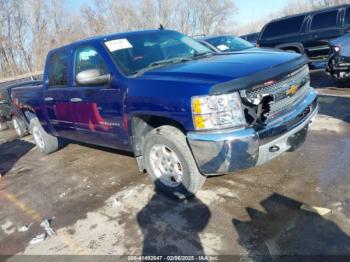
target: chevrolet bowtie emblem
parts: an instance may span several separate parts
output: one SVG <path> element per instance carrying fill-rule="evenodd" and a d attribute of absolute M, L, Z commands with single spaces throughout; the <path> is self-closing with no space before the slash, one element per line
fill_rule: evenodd
<path fill-rule="evenodd" d="M 289 96 L 291 96 L 295 94 L 298 90 L 298 85 L 292 85 L 292 87 L 291 85 L 287 91 L 286 90 L 286 95 Z"/>

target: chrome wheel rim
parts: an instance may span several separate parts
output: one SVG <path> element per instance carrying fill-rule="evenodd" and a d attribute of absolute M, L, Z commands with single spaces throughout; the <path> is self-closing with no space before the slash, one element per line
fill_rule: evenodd
<path fill-rule="evenodd" d="M 13 121 L 13 125 L 16 132 L 20 137 L 21 133 L 21 132 L 17 119 L 14 118 Z"/>
<path fill-rule="evenodd" d="M 35 141 L 38 146 L 38 147 L 43 148 L 44 146 L 44 141 L 42 137 L 42 135 L 38 128 L 36 127 L 34 127 L 33 130 L 33 134 Z"/>
<path fill-rule="evenodd" d="M 171 187 L 176 187 L 180 185 L 182 181 L 183 175 L 183 171 L 182 164 L 179 158 L 175 152 L 169 147 L 165 145 L 160 144 L 156 144 L 151 147 L 150 153 L 150 163 L 154 173 L 159 180 L 165 185 Z"/>

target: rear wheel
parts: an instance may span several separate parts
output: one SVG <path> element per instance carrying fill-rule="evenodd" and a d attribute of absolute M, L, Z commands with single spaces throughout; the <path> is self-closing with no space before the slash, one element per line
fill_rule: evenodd
<path fill-rule="evenodd" d="M 45 154 L 49 154 L 53 152 L 58 150 L 59 143 L 58 142 L 58 138 L 55 137 L 50 135 L 44 130 L 39 121 L 37 117 L 30 119 L 30 128 L 31 134 L 32 134 L 36 144 L 40 151 Z"/>
<path fill-rule="evenodd" d="M 152 131 L 146 136 L 144 147 L 144 156 L 147 172 L 157 188 L 169 195 L 176 198 L 181 199 L 189 197 L 197 192 L 201 188 L 207 178 L 199 173 L 197 166 L 187 143 L 185 135 L 178 129 L 172 126 L 162 126 Z"/>
<path fill-rule="evenodd" d="M 0 131 L 5 130 L 9 127 L 8 126 L 6 122 L 0 122 Z"/>
<path fill-rule="evenodd" d="M 14 116 L 12 119 L 12 124 L 16 132 L 19 137 L 22 137 L 28 134 L 27 128 L 26 130 L 24 123 L 22 122 L 24 121 L 22 121 L 18 118 Z"/>

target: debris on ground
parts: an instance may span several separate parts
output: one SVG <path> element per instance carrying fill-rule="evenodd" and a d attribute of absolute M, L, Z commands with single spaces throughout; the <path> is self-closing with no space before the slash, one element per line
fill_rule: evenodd
<path fill-rule="evenodd" d="M 3 232 L 4 231 L 7 235 L 12 235 L 10 234 L 14 233 L 15 229 L 14 225 L 12 221 L 6 220 L 6 222 L 0 226 Z"/>
<path fill-rule="evenodd" d="M 48 236 L 52 237 L 52 236 L 56 235 L 56 233 L 52 227 L 51 226 L 51 220 L 47 219 L 46 219 L 42 221 L 40 225 L 46 232 Z"/>
<path fill-rule="evenodd" d="M 44 241 L 46 239 L 46 235 L 47 234 L 44 233 L 40 234 L 34 237 L 30 242 L 30 244 L 34 244 Z"/>
<path fill-rule="evenodd" d="M 60 194 L 59 198 L 61 198 L 65 197 L 66 193 L 67 192 L 64 192 Z"/>
<path fill-rule="evenodd" d="M 30 225 L 26 225 L 19 227 L 17 227 L 18 232 L 24 232 L 28 231 L 33 224 L 33 223 L 28 224 Z"/>
<path fill-rule="evenodd" d="M 331 213 L 331 209 L 325 208 L 323 207 L 311 206 L 304 204 L 301 207 L 301 209 L 307 211 L 315 213 L 321 216 L 327 215 L 327 214 Z"/>
<path fill-rule="evenodd" d="M 122 197 L 123 200 L 129 197 L 129 196 L 133 194 L 134 190 L 133 188 L 132 190 L 131 190 L 126 194 Z"/>
<path fill-rule="evenodd" d="M 113 201 L 112 207 L 114 208 L 120 205 L 121 203 L 115 198 Z"/>

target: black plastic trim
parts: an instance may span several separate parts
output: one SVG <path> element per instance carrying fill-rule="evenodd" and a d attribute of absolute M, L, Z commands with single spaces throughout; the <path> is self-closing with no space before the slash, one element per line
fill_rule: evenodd
<path fill-rule="evenodd" d="M 210 95 L 218 95 L 245 89 L 251 89 L 257 85 L 261 85 L 265 82 L 276 79 L 277 78 L 281 78 L 287 75 L 292 71 L 297 69 L 310 62 L 310 61 L 306 55 L 302 55 L 292 60 L 271 67 L 262 71 L 240 78 L 236 79 L 226 82 L 217 84 L 212 87 L 209 91 Z"/>

